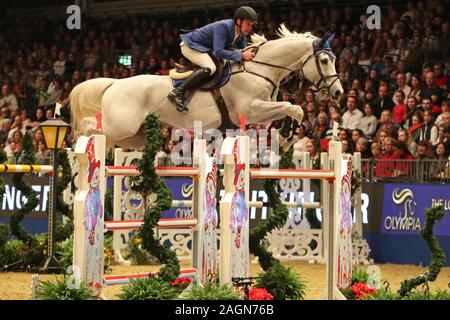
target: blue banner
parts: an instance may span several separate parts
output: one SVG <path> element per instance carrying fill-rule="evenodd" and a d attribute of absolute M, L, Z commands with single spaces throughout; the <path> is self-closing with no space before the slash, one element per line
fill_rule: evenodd
<path fill-rule="evenodd" d="M 450 236 L 450 185 L 411 184 L 396 184 L 386 183 L 384 186 L 384 197 L 381 226 L 381 233 L 387 234 L 418 235 L 424 226 L 425 220 L 425 209 L 438 205 L 443 205 L 447 213 L 441 221 L 436 222 L 434 229 L 434 235 L 439 236 Z"/>

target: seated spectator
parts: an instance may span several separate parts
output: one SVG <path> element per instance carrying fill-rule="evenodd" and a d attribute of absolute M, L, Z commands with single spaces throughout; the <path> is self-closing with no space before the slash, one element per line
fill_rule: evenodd
<path fill-rule="evenodd" d="M 411 91 L 411 87 L 407 85 L 406 80 L 406 75 L 403 73 L 398 73 L 396 76 L 396 83 L 398 87 L 398 90 L 400 90 L 404 93 L 403 98 L 403 99 L 409 95 Z M 394 96 L 393 101 L 395 104 L 399 104 L 404 103 L 399 101 L 397 96 Z"/>
<path fill-rule="evenodd" d="M 431 145 L 428 140 L 423 140 L 418 143 L 418 152 L 417 159 L 421 160 L 428 159 L 432 159 L 433 157 L 433 150 Z"/>
<path fill-rule="evenodd" d="M 409 94 L 407 95 L 408 99 L 411 97 L 415 97 L 416 99 L 416 101 L 420 101 L 421 97 L 421 89 L 422 85 L 421 83 L 420 76 L 416 74 L 413 74 L 411 78 L 411 83 L 410 89 L 411 87 Z"/>
<path fill-rule="evenodd" d="M 10 116 L 10 111 L 8 107 L 6 106 L 1 108 L 0 109 L 0 121 L 6 119 L 11 119 Z"/>
<path fill-rule="evenodd" d="M 371 156 L 371 152 L 369 149 L 369 142 L 367 139 L 367 138 L 361 136 L 356 142 L 355 148 L 355 152 L 357 152 L 361 153 L 361 159 L 369 159 Z"/>
<path fill-rule="evenodd" d="M 360 120 L 360 128 L 363 134 L 370 139 L 374 136 L 377 128 L 377 118 L 374 116 L 373 111 L 373 107 L 369 104 L 371 103 L 365 103 L 364 106 L 364 110 L 365 114 Z"/>
<path fill-rule="evenodd" d="M 320 167 L 320 154 L 317 147 L 316 142 L 315 140 L 311 139 L 309 139 L 306 145 L 306 152 L 309 152 L 310 156 L 310 160 L 311 168 L 316 169 L 319 167 Z"/>
<path fill-rule="evenodd" d="M 65 74 L 66 56 L 65 52 L 64 51 L 60 51 L 58 56 L 58 60 L 54 62 L 53 67 L 53 71 L 54 75 L 58 76 L 62 76 Z"/>
<path fill-rule="evenodd" d="M 306 108 L 304 116 L 304 120 L 308 122 L 310 130 L 314 129 L 313 128 L 313 124 L 315 123 L 317 114 L 316 106 L 315 102 L 308 102 L 306 106 Z"/>
<path fill-rule="evenodd" d="M 404 129 L 400 129 L 398 132 L 398 140 L 401 141 L 405 142 L 409 152 L 415 157 L 417 153 L 418 149 L 418 145 L 417 144 L 411 137 L 408 130 Z"/>
<path fill-rule="evenodd" d="M 381 157 L 382 153 L 382 148 L 380 143 L 376 141 L 375 141 L 371 143 L 371 158 L 374 159 L 379 159 Z"/>
<path fill-rule="evenodd" d="M 8 133 L 9 133 L 12 122 L 12 120 L 10 119 L 4 119 L 0 121 L 1 128 L 0 133 L 0 147 L 3 148 L 4 148 L 8 140 Z"/>
<path fill-rule="evenodd" d="M 431 71 L 426 73 L 425 78 L 425 83 L 423 87 L 422 88 L 422 97 L 430 97 L 433 95 L 440 97 L 442 96 L 442 91 L 436 83 L 435 73 Z"/>
<path fill-rule="evenodd" d="M 424 120 L 422 112 L 418 111 L 417 111 L 413 114 L 412 119 L 412 121 L 410 126 L 409 129 L 410 134 L 413 140 L 417 143 L 420 141 L 421 130 L 420 130 L 424 125 Z"/>
<path fill-rule="evenodd" d="M 444 136 L 443 140 L 442 140 L 445 146 L 445 149 L 447 153 L 447 155 L 450 155 L 450 125 L 444 127 Z"/>
<path fill-rule="evenodd" d="M 419 134 L 420 140 L 425 140 L 429 141 L 432 145 L 433 146 L 437 144 L 438 140 L 438 129 L 436 125 L 434 124 L 434 120 L 433 113 L 429 110 L 427 110 L 423 112 L 424 124 L 421 128 Z"/>
<path fill-rule="evenodd" d="M 394 105 L 393 101 L 389 95 L 389 87 L 386 85 L 381 85 L 381 83 L 378 92 L 378 94 L 379 98 L 375 101 L 373 105 L 374 107 L 374 114 L 377 118 L 380 117 L 381 113 L 386 110 L 390 111 L 393 109 Z"/>
<path fill-rule="evenodd" d="M 443 71 L 443 66 L 441 62 L 435 62 L 433 69 L 435 76 L 436 80 L 435 81 L 437 86 L 444 90 L 448 89 L 447 88 L 446 85 L 449 78 L 448 77 Z"/>
<path fill-rule="evenodd" d="M 450 125 L 450 100 L 444 100 L 441 105 L 441 110 L 443 112 L 439 115 L 437 117 L 435 122 L 436 126 L 444 125 L 442 126 Z"/>
<path fill-rule="evenodd" d="M 53 82 L 49 85 L 47 92 L 47 98 L 43 105 L 44 106 L 51 106 L 55 105 L 57 101 L 60 97 L 63 91 L 62 83 L 60 79 L 59 78 L 55 78 Z"/>
<path fill-rule="evenodd" d="M 343 140 L 341 141 L 342 153 L 345 155 L 352 155 L 353 153 L 352 147 L 351 143 L 347 140 Z"/>
<path fill-rule="evenodd" d="M 41 127 L 36 127 L 32 129 L 31 132 L 33 136 L 33 142 L 37 150 L 38 142 L 44 142 L 45 144 L 45 141 L 42 129 Z"/>
<path fill-rule="evenodd" d="M 435 163 L 434 171 L 435 175 L 441 178 L 450 179 L 450 158 L 449 153 L 445 148 L 445 144 L 441 142 L 436 145 L 435 150 L 435 155 L 437 160 L 440 160 Z"/>
<path fill-rule="evenodd" d="M 403 125 L 404 122 L 407 116 L 407 107 L 405 103 L 404 104 L 405 96 L 405 95 L 403 91 L 399 89 L 395 93 L 394 98 L 397 102 L 397 104 L 393 107 L 392 114 L 393 122 L 399 126 Z"/>
<path fill-rule="evenodd" d="M 50 157 L 51 152 L 50 151 L 47 147 L 44 141 L 39 141 L 37 142 L 36 151 L 36 163 L 39 164 L 44 165 L 49 163 Z"/>
<path fill-rule="evenodd" d="M 418 109 L 418 102 L 415 96 L 410 96 L 407 100 L 407 112 L 405 120 L 403 126 L 405 128 L 409 128 L 411 125 L 412 121 L 412 117 L 415 111 L 416 112 Z"/>
<path fill-rule="evenodd" d="M 26 133 L 26 129 L 22 124 L 21 118 L 20 115 L 16 115 L 18 116 L 15 116 L 11 125 L 10 130 L 8 134 L 8 139 L 12 139 L 13 136 L 16 131 L 20 131 L 22 135 L 22 136 Z"/>
<path fill-rule="evenodd" d="M 387 137 L 383 139 L 381 146 L 382 148 L 382 154 L 376 159 L 378 160 L 376 164 L 374 172 L 376 177 L 379 178 L 392 177 L 394 173 L 394 163 L 392 162 L 394 149 L 393 148 L 393 143 L 394 139 L 390 137 Z"/>
<path fill-rule="evenodd" d="M 394 123 L 393 124 L 391 112 L 387 110 L 384 110 L 381 114 L 380 121 L 379 119 L 377 131 L 381 130 L 381 129 L 385 130 L 389 132 L 389 136 L 395 136 L 399 128 L 399 126 Z"/>
<path fill-rule="evenodd" d="M 302 153 L 306 151 L 306 145 L 309 140 L 309 139 L 306 135 L 306 129 L 304 125 L 302 124 L 299 129 L 298 134 L 298 138 L 297 142 L 293 145 L 293 157 L 295 158 L 299 158 L 301 154 Z"/>
<path fill-rule="evenodd" d="M 358 109 L 357 108 L 357 98 L 353 96 L 349 96 L 347 99 L 347 110 L 343 115 L 342 120 L 342 128 L 352 130 L 360 127 L 360 120 L 363 116 L 363 113 Z"/>
<path fill-rule="evenodd" d="M 327 116 L 324 112 L 320 112 L 317 117 L 317 123 L 314 129 L 313 128 L 312 138 L 317 141 L 324 139 L 329 128 Z"/>
<path fill-rule="evenodd" d="M 29 118 L 26 110 L 22 110 L 21 112 L 20 110 L 20 116 L 22 124 L 22 126 L 28 130 L 30 127 L 31 129 L 31 120 Z"/>
<path fill-rule="evenodd" d="M 356 145 L 356 141 L 361 137 L 364 137 L 364 134 L 361 129 L 353 129 L 351 133 L 351 142 L 354 147 Z"/>
<path fill-rule="evenodd" d="M 415 159 L 409 151 L 405 142 L 404 141 L 394 140 L 393 145 L 394 152 L 391 158 L 395 160 L 403 160 L 394 162 L 394 168 L 393 177 L 406 176 L 412 176 L 412 172 L 413 164 L 411 161 Z"/>
<path fill-rule="evenodd" d="M 2 87 L 2 92 L 0 100 L 0 108 L 7 107 L 8 107 L 9 110 L 12 110 L 12 108 L 18 106 L 17 98 L 16 97 L 10 90 L 10 89 L 9 85 L 5 84 Z"/>

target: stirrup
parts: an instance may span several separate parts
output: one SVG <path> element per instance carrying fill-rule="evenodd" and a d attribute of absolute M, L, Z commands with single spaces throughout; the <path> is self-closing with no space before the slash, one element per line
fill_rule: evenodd
<path fill-rule="evenodd" d="M 176 109 L 178 112 L 189 111 L 189 110 L 186 106 L 182 105 L 178 105 L 177 103 L 176 108 Z"/>

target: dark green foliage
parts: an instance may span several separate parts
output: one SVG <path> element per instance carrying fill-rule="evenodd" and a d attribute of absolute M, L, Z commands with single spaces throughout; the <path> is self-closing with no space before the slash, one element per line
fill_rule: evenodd
<path fill-rule="evenodd" d="M 226 285 L 221 286 L 210 282 L 206 282 L 204 287 L 197 285 L 193 285 L 190 289 L 189 293 L 185 297 L 185 299 L 190 300 L 238 300 L 242 299 L 242 295 L 240 292 L 236 291 L 231 287 Z"/>
<path fill-rule="evenodd" d="M 361 282 L 367 284 L 367 283 L 369 279 L 369 273 L 365 270 L 363 269 L 353 268 L 352 273 L 352 284 L 357 284 L 355 283 Z"/>
<path fill-rule="evenodd" d="M 372 295 L 368 295 L 366 299 L 367 300 L 401 300 L 401 297 L 396 293 L 391 291 L 390 289 L 380 288 Z"/>
<path fill-rule="evenodd" d="M 260 265 L 265 271 L 271 268 L 274 264 L 279 262 L 261 243 L 268 233 L 275 229 L 280 228 L 285 224 L 289 212 L 287 207 L 280 199 L 277 189 L 277 180 L 273 179 L 268 179 L 264 181 L 264 189 L 268 195 L 269 205 L 273 210 L 266 221 L 261 222 L 250 231 L 249 236 L 249 242 L 250 252 L 258 257 Z M 291 148 L 289 152 L 285 153 L 280 160 L 280 168 L 290 168 L 292 165 L 292 161 L 293 149 Z"/>
<path fill-rule="evenodd" d="M 401 287 L 398 292 L 401 297 L 403 297 L 413 289 L 422 284 L 424 284 L 430 281 L 434 281 L 438 275 L 441 269 L 445 264 L 446 259 L 444 251 L 440 248 L 438 240 L 433 234 L 433 229 L 436 221 L 438 221 L 444 217 L 445 213 L 443 205 L 425 209 L 425 225 L 421 231 L 421 235 L 429 247 L 431 252 L 431 260 L 428 271 L 414 278 L 406 280 L 401 283 Z"/>
<path fill-rule="evenodd" d="M 13 240 L 8 242 L 1 248 L 0 249 L 0 267 L 3 267 L 17 262 L 22 260 L 22 254 L 23 242 L 19 240 Z"/>
<path fill-rule="evenodd" d="M 95 299 L 94 293 L 92 288 L 90 287 L 82 280 L 79 285 L 73 284 L 69 277 L 59 277 L 54 280 L 40 281 L 38 287 L 36 291 L 36 299 L 41 300 L 91 300 Z"/>
<path fill-rule="evenodd" d="M 55 193 L 57 196 L 56 202 L 56 206 L 55 210 L 58 217 L 64 216 L 69 219 L 67 219 L 65 224 L 63 224 L 58 220 L 56 224 L 55 237 L 55 241 L 62 241 L 70 237 L 73 233 L 73 213 L 69 205 L 64 202 L 63 197 L 63 193 L 66 188 L 71 184 L 72 179 L 72 175 L 70 163 L 66 150 L 60 150 L 57 155 L 58 173 L 58 177 L 56 185 L 56 189 Z"/>
<path fill-rule="evenodd" d="M 21 222 L 25 216 L 29 214 L 39 203 L 38 192 L 34 191 L 31 186 L 26 183 L 23 178 L 25 173 L 13 173 L 13 183 L 17 190 L 21 192 L 23 196 L 27 197 L 28 200 L 26 204 L 12 214 L 9 222 L 11 234 L 31 247 L 36 245 L 34 238 L 22 227 Z M 22 142 L 23 146 L 23 164 L 35 164 L 35 149 L 33 144 L 33 140 L 30 134 L 26 133 L 23 138 Z"/>
<path fill-rule="evenodd" d="M 2 177 L 0 175 L 0 203 L 2 202 L 4 193 L 5 192 L 4 185 L 4 181 Z M 3 148 L 1 148 L 0 151 L 0 164 L 4 164 L 7 159 L 6 153 L 5 153 Z M 0 246 L 1 248 L 1 244 Z"/>
<path fill-rule="evenodd" d="M 0 222 L 0 252 L 1 250 L 7 242 L 10 234 L 8 225 Z"/>
<path fill-rule="evenodd" d="M 306 285 L 304 281 L 300 279 L 293 269 L 290 267 L 287 268 L 278 263 L 270 269 L 260 274 L 257 283 L 257 287 L 266 289 L 270 293 L 272 294 L 275 300 L 284 300 L 289 299 L 298 300 L 302 300 L 304 297 L 306 289 Z"/>
<path fill-rule="evenodd" d="M 73 255 L 73 240 L 71 239 L 67 239 L 67 240 L 63 242 L 59 242 L 56 244 L 56 248 L 55 250 L 56 256 L 61 265 L 66 269 L 70 266 L 72 265 Z"/>
<path fill-rule="evenodd" d="M 132 279 L 129 285 L 122 287 L 120 294 L 117 296 L 122 300 L 162 300 L 175 299 L 178 295 L 178 291 L 171 284 L 160 279 L 155 277 L 150 277 L 148 278 L 142 278 Z"/>
<path fill-rule="evenodd" d="M 159 274 L 164 281 L 170 282 L 177 278 L 180 272 L 179 261 L 175 252 L 163 246 L 155 235 L 153 231 L 165 211 L 171 208 L 172 199 L 170 190 L 166 186 L 162 179 L 157 175 L 154 166 L 154 160 L 157 152 L 160 150 L 163 143 L 163 137 L 158 118 L 155 114 L 150 113 L 146 118 L 144 129 L 144 133 L 146 141 L 142 158 L 137 165 L 140 175 L 131 181 L 135 182 L 131 189 L 141 193 L 143 199 L 147 199 L 147 196 L 153 193 L 157 194 L 157 201 L 151 206 L 146 206 L 146 210 L 144 216 L 144 223 L 140 228 L 138 232 L 139 236 L 142 240 L 142 248 L 148 251 L 160 262 L 166 265 L 160 269 Z"/>
<path fill-rule="evenodd" d="M 367 300 L 450 300 L 450 291 L 438 289 L 436 292 L 430 292 L 427 290 L 422 290 L 418 291 L 414 290 L 407 293 L 404 297 L 400 296 L 398 292 L 393 292 L 389 289 L 383 289 L 378 289 L 374 295 L 367 296 Z"/>

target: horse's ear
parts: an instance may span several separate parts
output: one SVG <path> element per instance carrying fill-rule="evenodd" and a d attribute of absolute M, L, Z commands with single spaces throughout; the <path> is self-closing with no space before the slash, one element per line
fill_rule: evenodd
<path fill-rule="evenodd" d="M 327 41 L 330 47 L 331 47 L 332 44 L 335 37 L 335 33 L 332 33 L 329 37 Z"/>
<path fill-rule="evenodd" d="M 317 51 L 319 49 L 323 48 L 324 46 L 327 42 L 331 35 L 330 32 L 326 31 L 328 32 L 319 40 L 321 41 L 317 41 L 314 46 L 314 50 Z"/>

